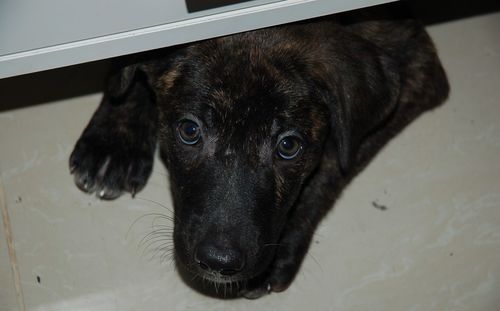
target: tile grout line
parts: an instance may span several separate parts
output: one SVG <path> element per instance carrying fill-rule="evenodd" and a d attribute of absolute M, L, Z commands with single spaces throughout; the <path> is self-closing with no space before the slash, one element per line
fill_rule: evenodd
<path fill-rule="evenodd" d="M 2 182 L 0 181 L 0 205 L 2 212 L 3 224 L 3 228 L 7 244 L 11 267 L 17 299 L 18 305 L 21 311 L 25 311 L 25 307 L 23 294 L 18 264 L 14 246 L 14 243 L 12 233 L 12 229 L 6 203 L 6 199 Z"/>

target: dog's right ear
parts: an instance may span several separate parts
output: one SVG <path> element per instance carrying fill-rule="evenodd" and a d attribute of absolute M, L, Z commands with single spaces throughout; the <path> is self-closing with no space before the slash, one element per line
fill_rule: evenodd
<path fill-rule="evenodd" d="M 117 99 L 124 97 L 130 89 L 133 84 L 138 81 L 142 81 L 149 85 L 153 88 L 155 82 L 163 73 L 171 71 L 174 64 L 177 63 L 183 52 L 183 48 L 171 48 L 152 51 L 132 56 L 123 57 L 115 60 L 111 67 L 106 87 L 106 92 L 109 97 Z"/>

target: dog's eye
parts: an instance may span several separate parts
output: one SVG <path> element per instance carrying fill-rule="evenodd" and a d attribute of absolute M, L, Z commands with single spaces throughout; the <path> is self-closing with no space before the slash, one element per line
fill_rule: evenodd
<path fill-rule="evenodd" d="M 179 124 L 178 128 L 177 128 L 180 140 L 185 144 L 189 145 L 193 145 L 197 143 L 199 140 L 201 135 L 199 125 L 195 122 L 191 120 L 182 120 Z"/>
<path fill-rule="evenodd" d="M 279 143 L 278 148 L 278 155 L 282 158 L 286 160 L 290 160 L 298 156 L 302 148 L 302 144 L 300 139 L 296 137 L 292 136 L 287 136 L 282 139 Z"/>

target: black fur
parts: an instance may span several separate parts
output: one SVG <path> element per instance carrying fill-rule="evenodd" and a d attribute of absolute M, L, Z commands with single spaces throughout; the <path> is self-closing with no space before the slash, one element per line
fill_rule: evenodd
<path fill-rule="evenodd" d="M 76 146 L 69 162 L 77 185 L 85 191 L 111 199 L 126 191 L 134 193 L 144 186 L 151 172 L 156 141 L 169 172 L 176 216 L 174 238 L 177 263 L 185 273 L 218 283 L 237 283 L 240 295 L 253 299 L 269 292 L 285 290 L 293 280 L 307 251 L 314 230 L 346 184 L 359 172 L 384 144 L 421 113 L 442 103 L 448 95 L 448 82 L 431 40 L 421 25 L 413 19 L 394 19 L 373 9 L 304 22 L 254 31 L 195 43 L 172 49 L 156 51 L 121 67 L 111 78 L 102 102 Z M 297 158 L 285 160 L 276 153 L 281 138 L 291 135 L 303 143 Z M 200 140 L 192 145 L 183 144 L 179 136 L 179 125 L 187 119 L 199 124 Z"/>

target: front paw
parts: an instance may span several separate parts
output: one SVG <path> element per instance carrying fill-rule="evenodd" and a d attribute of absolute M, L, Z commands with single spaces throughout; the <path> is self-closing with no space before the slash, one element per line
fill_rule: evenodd
<path fill-rule="evenodd" d="M 152 171 L 153 163 L 153 155 L 154 151 L 129 144 L 119 141 L 121 137 L 110 137 L 95 135 L 86 135 L 84 134 L 77 143 L 70 157 L 70 170 L 74 177 L 74 181 L 78 188 L 87 193 L 95 193 L 99 198 L 109 200 L 115 199 L 120 196 L 123 192 L 129 192 L 133 196 L 144 187 Z"/>

